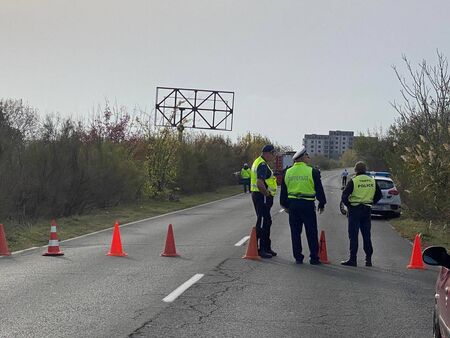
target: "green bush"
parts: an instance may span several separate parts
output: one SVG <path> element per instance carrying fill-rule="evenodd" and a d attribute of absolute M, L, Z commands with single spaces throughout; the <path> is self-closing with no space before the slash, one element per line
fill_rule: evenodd
<path fill-rule="evenodd" d="M 328 159 L 327 157 L 320 155 L 311 158 L 311 163 L 313 166 L 317 166 L 322 170 L 326 170 L 333 169 L 341 167 L 341 165 L 339 161 L 332 159 Z"/>
<path fill-rule="evenodd" d="M 178 192 L 189 193 L 213 191 L 222 186 L 236 183 L 232 173 L 239 170 L 244 162 L 251 162 L 260 152 L 262 145 L 271 142 L 262 136 L 247 134 L 234 145 L 227 137 L 185 133 L 182 141 L 172 129 L 151 130 L 145 123 L 135 124 L 124 108 L 110 108 L 108 103 L 88 125 L 68 119 L 64 120 L 54 116 L 48 116 L 40 122 L 37 112 L 20 101 L 0 100 L 0 220 L 7 219 L 24 220 L 42 217 L 58 217 L 84 213 L 95 208 L 102 208 L 145 198 L 174 199 Z"/>

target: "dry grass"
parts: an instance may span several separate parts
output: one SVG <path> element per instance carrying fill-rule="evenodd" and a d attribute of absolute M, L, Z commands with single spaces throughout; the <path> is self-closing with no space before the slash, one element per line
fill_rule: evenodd
<path fill-rule="evenodd" d="M 441 223 L 434 223 L 428 220 L 417 220 L 410 217 L 407 212 L 400 218 L 393 220 L 390 222 L 401 235 L 411 240 L 414 240 L 415 235 L 419 233 L 421 234 L 422 242 L 423 247 L 434 245 L 443 246 L 450 249 L 450 233 L 449 224 Z"/>

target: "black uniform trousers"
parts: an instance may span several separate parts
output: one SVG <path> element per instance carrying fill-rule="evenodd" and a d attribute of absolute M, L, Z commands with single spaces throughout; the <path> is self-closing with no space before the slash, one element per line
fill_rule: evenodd
<path fill-rule="evenodd" d="M 250 192 L 250 178 L 242 178 L 241 181 L 243 185 L 244 193 Z"/>
<path fill-rule="evenodd" d="M 273 197 L 269 197 L 265 196 L 259 192 L 252 192 L 252 199 L 256 213 L 257 217 L 256 226 L 256 233 L 259 244 L 259 249 L 263 251 L 270 252 L 271 250 L 270 230 L 272 222 L 270 211 L 273 204 Z"/>
<path fill-rule="evenodd" d="M 348 209 L 348 233 L 350 241 L 350 260 L 356 262 L 357 258 L 358 244 L 358 240 L 359 232 L 360 230 L 362 235 L 363 241 L 363 248 L 366 255 L 366 260 L 370 260 L 373 253 L 373 249 L 371 239 L 371 207 L 362 204 L 357 206 L 350 206 Z"/>
<path fill-rule="evenodd" d="M 304 256 L 302 253 L 302 249 L 301 236 L 303 225 L 305 225 L 305 230 L 310 253 L 310 261 L 319 261 L 318 253 L 319 249 L 318 242 L 318 234 L 316 214 L 314 201 L 312 201 L 301 199 L 289 199 L 289 224 L 290 224 L 293 253 L 294 258 L 298 261 L 303 261 Z"/>

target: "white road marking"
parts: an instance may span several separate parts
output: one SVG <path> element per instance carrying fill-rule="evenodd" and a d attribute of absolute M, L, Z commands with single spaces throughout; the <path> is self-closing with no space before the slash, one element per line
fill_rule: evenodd
<path fill-rule="evenodd" d="M 177 210 L 167 213 L 135 221 L 120 225 L 119 226 L 120 228 L 131 225 L 152 220 L 175 214 L 194 209 L 213 204 L 234 198 L 237 196 L 244 195 L 244 193 L 240 193 L 232 196 L 206 203 L 191 207 L 179 210 Z M 86 237 L 107 231 L 111 231 L 114 227 L 108 228 L 93 232 L 82 235 L 68 239 L 60 241 L 58 242 L 63 243 Z M 11 251 L 11 255 L 15 255 L 24 251 L 31 250 L 38 247 L 33 247 L 24 250 L 12 252 Z M 39 248 L 44 248 L 48 245 L 44 245 Z M 4 256 L 0 256 L 0 258 L 5 257 Z"/>
<path fill-rule="evenodd" d="M 234 246 L 241 246 L 251 237 L 249 236 L 244 236 L 241 240 L 237 242 Z"/>
<path fill-rule="evenodd" d="M 171 293 L 162 300 L 164 302 L 172 302 L 178 298 L 181 294 L 198 281 L 205 275 L 203 274 L 195 274 L 195 275 L 181 285 Z"/>
<path fill-rule="evenodd" d="M 39 248 L 37 247 L 31 247 L 23 250 L 12 252 L 11 255 L 15 255 L 21 253 L 35 249 Z M 0 258 L 5 257 L 10 257 L 8 256 L 0 256 Z M 45 248 L 47 246 L 46 244 Z"/>
<path fill-rule="evenodd" d="M 171 215 L 194 209 L 213 204 L 230 199 L 237 197 L 235 196 L 243 195 L 243 193 L 239 193 L 241 194 L 234 195 L 229 197 L 195 206 L 187 208 L 181 210 L 177 210 L 167 213 L 135 221 L 120 225 L 119 226 L 120 228 L 131 225 L 152 220 L 162 218 Z M 98 231 L 82 235 L 61 241 L 59 242 L 62 243 L 70 241 L 89 236 L 108 231 L 110 231 L 115 227 L 111 227 L 109 228 L 103 229 Z"/>

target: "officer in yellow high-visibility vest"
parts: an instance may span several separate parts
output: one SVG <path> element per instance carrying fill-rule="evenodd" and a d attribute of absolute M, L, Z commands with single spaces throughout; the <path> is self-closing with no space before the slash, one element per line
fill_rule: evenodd
<path fill-rule="evenodd" d="M 250 194 L 250 185 L 251 169 L 249 168 L 247 163 L 244 163 L 243 167 L 240 174 L 241 176 L 241 183 L 243 184 L 244 192 L 245 193 L 249 192 Z"/>
<path fill-rule="evenodd" d="M 255 159 L 251 168 L 251 176 L 250 189 L 252 193 L 252 199 L 257 216 L 256 227 L 256 233 L 259 244 L 259 255 L 263 258 L 271 258 L 278 254 L 271 248 L 270 230 L 272 222 L 270 211 L 273 204 L 273 199 L 276 193 L 277 187 L 276 178 L 267 162 L 273 161 L 276 153 L 273 145 L 265 145 L 262 149 L 261 156 Z"/>
<path fill-rule="evenodd" d="M 326 203 L 326 199 L 322 184 L 319 170 L 309 166 L 311 160 L 304 146 L 293 155 L 294 164 L 285 173 L 281 186 L 280 203 L 289 215 L 289 221 L 291 232 L 293 255 L 297 264 L 302 264 L 304 259 L 302 252 L 301 236 L 303 224 L 305 225 L 305 230 L 310 253 L 310 264 L 315 265 L 320 265 L 319 257 L 318 234 L 315 206 L 315 200 L 318 199 L 318 207 L 319 213 L 323 212 Z"/>
<path fill-rule="evenodd" d="M 366 175 L 366 164 L 360 161 L 356 163 L 354 168 L 356 176 L 351 179 L 348 183 L 342 194 L 342 202 L 348 207 L 348 234 L 350 242 L 350 256 L 348 260 L 340 262 L 345 266 L 357 266 L 358 236 L 360 230 L 363 238 L 363 248 L 366 255 L 365 265 L 369 267 L 372 266 L 372 259 L 373 249 L 371 239 L 371 208 L 372 204 L 376 203 L 382 198 L 382 193 L 374 178 Z"/>

